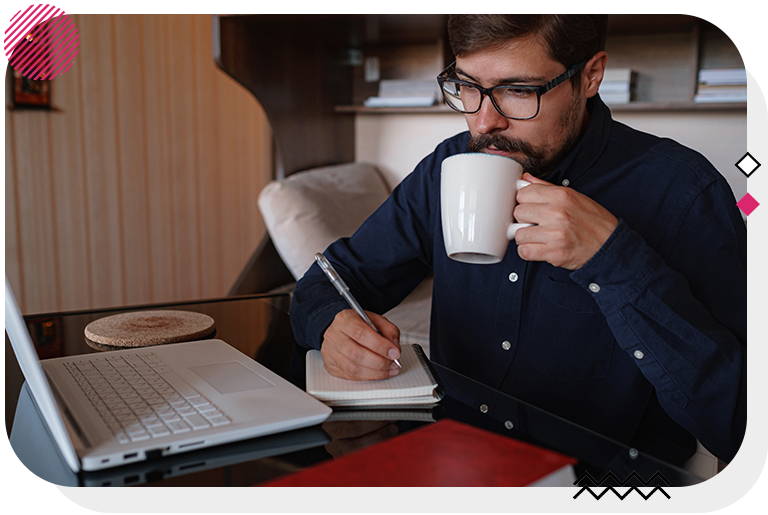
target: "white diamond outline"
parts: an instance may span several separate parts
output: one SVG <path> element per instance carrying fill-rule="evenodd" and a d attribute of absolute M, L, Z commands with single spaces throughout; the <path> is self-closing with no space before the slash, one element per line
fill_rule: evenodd
<path fill-rule="evenodd" d="M 735 165 L 747 178 L 751 176 L 761 165 L 751 154 L 750 152 L 746 152 L 745 154 Z M 747 160 L 747 158 L 753 163 L 753 168 L 749 171 L 745 171 L 747 170 L 740 165 Z"/>

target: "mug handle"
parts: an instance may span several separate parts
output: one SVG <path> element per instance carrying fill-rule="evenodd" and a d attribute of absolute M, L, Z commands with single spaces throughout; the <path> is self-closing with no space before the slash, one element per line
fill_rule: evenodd
<path fill-rule="evenodd" d="M 512 223 L 508 226 L 507 233 L 507 240 L 514 240 L 517 230 L 521 228 L 528 227 L 535 225 L 530 223 Z M 530 183 L 526 181 L 522 180 L 517 180 L 516 187 L 518 191 L 524 187 L 530 185 Z"/>

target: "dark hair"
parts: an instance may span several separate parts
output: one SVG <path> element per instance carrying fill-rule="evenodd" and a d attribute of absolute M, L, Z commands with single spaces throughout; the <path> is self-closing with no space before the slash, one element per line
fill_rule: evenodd
<path fill-rule="evenodd" d="M 448 31 L 449 39 L 454 55 L 459 56 L 480 50 L 501 46 L 509 40 L 534 35 L 540 36 L 546 44 L 548 53 L 551 58 L 568 68 L 582 61 L 586 61 L 599 51 L 604 50 L 608 23 L 608 15 L 489 15 L 450 15 L 448 21 Z M 572 85 L 575 90 L 580 84 L 580 74 L 576 74 L 572 79 Z"/>

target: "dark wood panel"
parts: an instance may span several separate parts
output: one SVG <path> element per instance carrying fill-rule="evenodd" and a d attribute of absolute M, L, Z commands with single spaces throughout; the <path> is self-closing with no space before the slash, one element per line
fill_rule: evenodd
<path fill-rule="evenodd" d="M 686 32 L 691 30 L 703 21 L 699 18 L 694 16 L 671 14 L 609 14 L 608 36 L 623 35 L 656 34 L 681 31 Z"/>
<path fill-rule="evenodd" d="M 710 24 L 703 24 L 700 37 L 701 43 L 701 50 L 699 68 L 703 69 L 714 68 L 743 68 L 744 66 L 740 52 L 730 38 L 718 28 Z"/>
<path fill-rule="evenodd" d="M 360 65 L 353 66 L 350 51 L 381 52 L 393 45 L 419 47 L 434 45 L 436 56 L 440 53 L 445 40 L 447 15 L 259 15 L 214 17 L 214 56 L 218 66 L 249 90 L 263 106 L 272 126 L 278 153 L 277 160 L 286 176 L 311 167 L 354 161 L 354 115 L 336 111 L 333 106 L 353 104 L 353 86 L 355 74 L 361 72 Z"/>
<path fill-rule="evenodd" d="M 335 113 L 332 106 L 351 102 L 352 67 L 347 62 L 349 25 L 355 21 L 351 17 L 301 16 L 224 16 L 214 18 L 214 41 L 218 35 L 218 47 L 213 51 L 218 66 L 249 90 L 262 105 L 269 119 L 285 175 L 313 167 L 354 161 L 354 116 Z"/>

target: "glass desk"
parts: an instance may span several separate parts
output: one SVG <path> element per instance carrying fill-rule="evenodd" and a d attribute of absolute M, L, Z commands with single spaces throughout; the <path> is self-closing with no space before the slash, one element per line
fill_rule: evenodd
<path fill-rule="evenodd" d="M 40 477 L 57 484 L 72 486 L 253 486 L 345 454 L 439 419 L 450 418 L 575 457 L 578 461 L 574 471 L 577 478 L 587 473 L 598 482 L 610 472 L 622 482 L 634 472 L 638 477 L 624 486 L 646 486 L 642 481 L 656 477 L 648 486 L 686 486 L 704 481 L 678 467 L 634 449 L 523 402 L 437 364 L 432 364 L 447 395 L 440 404 L 430 409 L 375 411 L 336 410 L 330 419 L 322 425 L 177 455 L 102 471 L 74 473 L 68 469 L 49 436 L 30 398 L 6 336 L 6 427 L 11 429 L 11 443 L 23 463 Z M 208 301 L 65 313 L 25 317 L 41 358 L 99 352 L 86 345 L 83 332 L 86 325 L 96 319 L 120 312 L 149 309 L 183 309 L 207 314 L 216 320 L 216 338 L 222 339 L 285 378 L 291 379 L 290 360 L 294 345 L 288 314 L 290 295 L 235 297 Z M 293 382 L 301 385 L 301 378 Z"/>

